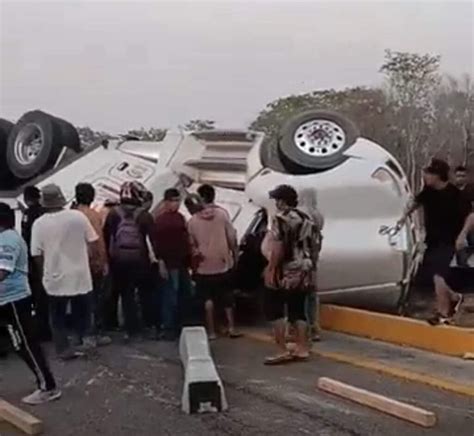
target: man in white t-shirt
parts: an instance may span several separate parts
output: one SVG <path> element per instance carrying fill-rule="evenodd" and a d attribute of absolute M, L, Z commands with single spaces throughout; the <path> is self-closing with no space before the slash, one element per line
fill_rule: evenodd
<path fill-rule="evenodd" d="M 59 356 L 65 360 L 77 357 L 81 354 L 72 350 L 69 343 L 66 326 L 66 318 L 67 306 L 71 303 L 72 318 L 74 331 L 77 335 L 79 345 L 91 327 L 91 298 L 90 294 L 93 288 L 89 264 L 88 246 L 92 244 L 91 249 L 97 249 L 98 236 L 87 218 L 80 211 L 64 209 L 66 201 L 59 187 L 53 184 L 43 187 L 41 201 L 45 214 L 34 223 L 32 230 L 31 253 L 39 265 L 44 287 L 49 297 L 51 322 L 54 343 Z"/>

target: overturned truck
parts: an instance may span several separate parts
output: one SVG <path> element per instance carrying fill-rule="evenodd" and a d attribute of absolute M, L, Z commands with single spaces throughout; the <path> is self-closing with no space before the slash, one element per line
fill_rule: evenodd
<path fill-rule="evenodd" d="M 154 193 L 156 208 L 165 188 L 176 187 L 185 192 L 193 192 L 200 183 L 211 183 L 217 188 L 217 201 L 227 208 L 238 231 L 241 244 L 239 288 L 248 295 L 259 296 L 261 291 L 261 272 L 263 265 L 258 244 L 267 228 L 269 214 L 273 213 L 267 192 L 276 185 L 284 183 L 293 185 L 301 195 L 301 207 L 310 208 L 316 205 L 324 217 L 324 239 L 319 268 L 318 285 L 322 301 L 365 307 L 370 306 L 399 308 L 404 304 L 412 277 L 417 267 L 420 253 L 419 237 L 415 223 L 409 220 L 400 231 L 380 231 L 394 224 L 401 215 L 411 195 L 406 176 L 398 162 L 382 147 L 361 136 L 356 126 L 344 116 L 329 111 L 311 110 L 296 115 L 286 122 L 275 137 L 266 137 L 263 133 L 254 131 L 218 130 L 191 133 L 169 132 L 161 142 L 141 141 L 135 138 L 121 138 L 83 149 L 76 131 L 69 122 L 40 111 L 27 112 L 15 125 L 0 119 L 0 198 L 14 205 L 20 204 L 23 187 L 32 184 L 40 187 L 48 183 L 55 183 L 61 186 L 68 200 L 72 202 L 75 185 L 80 182 L 91 182 L 96 188 L 98 205 L 108 200 L 118 199 L 120 185 L 126 180 L 139 180 Z"/>

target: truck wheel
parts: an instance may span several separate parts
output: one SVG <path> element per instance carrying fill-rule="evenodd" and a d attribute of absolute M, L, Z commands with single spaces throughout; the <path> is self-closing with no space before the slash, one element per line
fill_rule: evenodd
<path fill-rule="evenodd" d="M 30 179 L 51 168 L 56 163 L 64 144 L 62 140 L 61 129 L 55 117 L 40 111 L 32 111 L 23 115 L 11 131 L 8 140 L 6 158 L 8 167 L 15 177 L 22 180 Z"/>
<path fill-rule="evenodd" d="M 347 118 L 337 113 L 320 110 L 310 110 L 293 117 L 281 130 L 278 145 L 280 154 L 286 162 L 299 167 L 304 171 L 322 171 L 335 167 L 346 160 L 344 153 L 357 139 L 360 135 L 356 126 Z"/>
<path fill-rule="evenodd" d="M 8 138 L 9 135 L 14 126 L 14 124 L 9 121 L 4 119 L 0 119 L 0 167 L 1 175 L 8 169 L 6 165 L 6 153 Z"/>
<path fill-rule="evenodd" d="M 81 143 L 79 135 L 76 129 L 72 124 L 67 121 L 60 118 L 55 117 L 56 123 L 58 124 L 61 134 L 62 145 L 78 153 L 82 151 Z"/>

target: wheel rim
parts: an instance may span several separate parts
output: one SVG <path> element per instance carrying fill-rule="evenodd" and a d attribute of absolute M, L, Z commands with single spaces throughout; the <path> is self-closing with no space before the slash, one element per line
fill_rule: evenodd
<path fill-rule="evenodd" d="M 44 144 L 44 136 L 40 126 L 34 123 L 29 123 L 22 127 L 15 140 L 14 151 L 15 158 L 17 162 L 23 165 L 28 165 L 35 161 L 41 152 Z"/>
<path fill-rule="evenodd" d="M 304 153 L 310 156 L 317 157 L 327 157 L 339 153 L 344 146 L 346 139 L 345 131 L 336 123 L 332 121 L 321 119 L 314 119 L 300 125 L 295 132 L 294 137 L 294 142 L 297 148 Z"/>

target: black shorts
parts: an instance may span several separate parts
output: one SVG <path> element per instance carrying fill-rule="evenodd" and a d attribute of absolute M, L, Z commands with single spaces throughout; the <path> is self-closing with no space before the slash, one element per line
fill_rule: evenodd
<path fill-rule="evenodd" d="M 455 248 L 453 245 L 445 244 L 438 244 L 436 245 L 428 245 L 424 255 L 423 263 L 422 267 L 426 276 L 433 277 L 437 274 L 447 280 L 449 275 L 450 267 L 452 261 L 455 253 Z"/>
<path fill-rule="evenodd" d="M 306 299 L 308 294 L 306 292 L 278 290 L 266 289 L 265 302 L 266 316 L 269 321 L 273 321 L 284 318 L 287 315 L 289 323 L 293 323 L 297 321 L 306 321 L 306 314 L 305 309 Z"/>
<path fill-rule="evenodd" d="M 233 288 L 231 283 L 232 277 L 231 272 L 221 273 L 222 274 L 206 275 L 196 274 L 194 278 L 196 285 L 197 294 L 199 299 L 204 302 L 209 301 L 213 301 L 215 304 L 225 308 L 230 308 L 234 307 Z"/>

